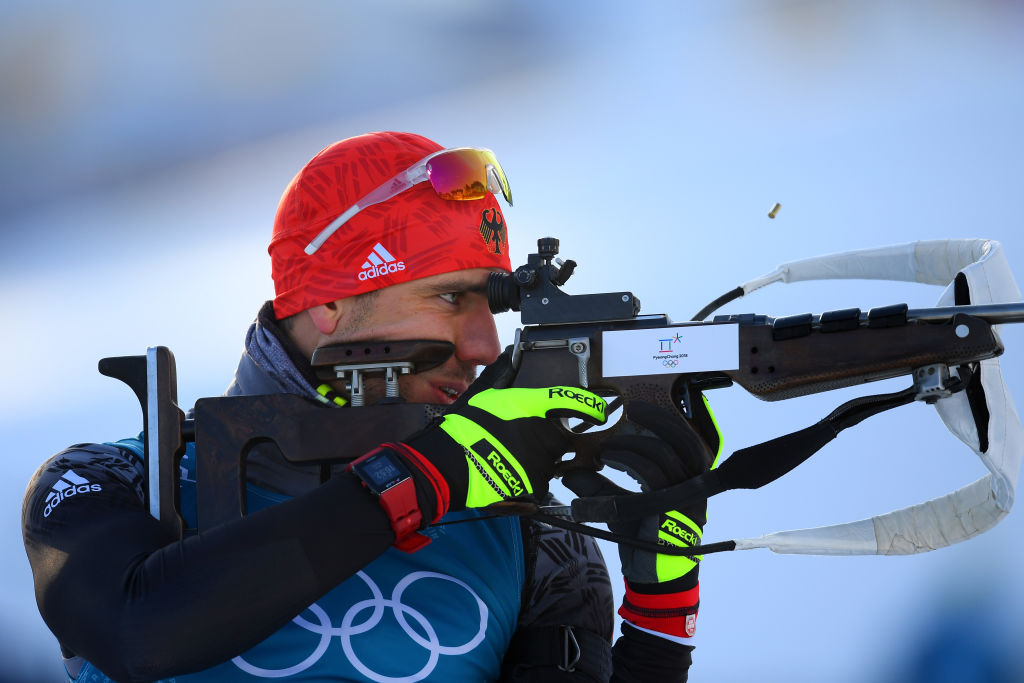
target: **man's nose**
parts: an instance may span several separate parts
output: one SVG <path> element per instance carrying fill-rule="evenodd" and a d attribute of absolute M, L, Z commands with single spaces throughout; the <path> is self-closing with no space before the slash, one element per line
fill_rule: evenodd
<path fill-rule="evenodd" d="M 488 365 L 496 360 L 501 351 L 494 319 L 485 301 L 481 305 L 475 306 L 464 318 L 459 337 L 456 341 L 456 356 L 459 360 L 478 365 Z"/>

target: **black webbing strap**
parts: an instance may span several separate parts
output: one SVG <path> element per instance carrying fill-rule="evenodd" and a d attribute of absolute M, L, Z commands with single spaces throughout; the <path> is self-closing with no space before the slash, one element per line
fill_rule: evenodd
<path fill-rule="evenodd" d="M 776 480 L 804 462 L 843 430 L 870 416 L 913 401 L 917 390 L 910 388 L 901 392 L 858 398 L 843 404 L 823 420 L 807 428 L 736 452 L 717 468 L 679 484 L 655 491 L 613 496 L 599 496 L 575 499 L 571 506 L 573 519 L 578 522 L 605 522 L 640 518 L 709 498 L 724 491 L 736 489 L 755 489 Z"/>

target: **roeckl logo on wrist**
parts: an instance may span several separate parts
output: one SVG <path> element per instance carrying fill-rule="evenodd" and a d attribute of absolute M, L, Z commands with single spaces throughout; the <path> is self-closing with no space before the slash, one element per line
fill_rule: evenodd
<path fill-rule="evenodd" d="M 511 466 L 501 455 L 494 446 L 485 439 L 481 439 L 470 447 L 475 454 L 486 461 L 496 473 L 502 477 L 513 496 L 519 496 L 526 492 L 524 486 L 515 474 Z"/>
<path fill-rule="evenodd" d="M 697 545 L 700 539 L 689 529 L 679 524 L 674 520 L 670 518 L 666 518 L 661 525 L 661 530 L 666 532 L 682 542 L 690 546 Z"/>

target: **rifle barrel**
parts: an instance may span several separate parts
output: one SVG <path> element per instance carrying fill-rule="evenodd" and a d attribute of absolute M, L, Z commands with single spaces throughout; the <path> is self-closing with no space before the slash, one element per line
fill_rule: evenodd
<path fill-rule="evenodd" d="M 990 324 L 1017 323 L 1024 322 L 1024 302 L 1013 302 L 1015 303 L 985 304 L 941 307 L 918 309 L 911 309 L 907 311 L 907 318 L 931 322 L 939 322 L 950 319 L 957 314 L 966 314 L 982 319 Z"/>

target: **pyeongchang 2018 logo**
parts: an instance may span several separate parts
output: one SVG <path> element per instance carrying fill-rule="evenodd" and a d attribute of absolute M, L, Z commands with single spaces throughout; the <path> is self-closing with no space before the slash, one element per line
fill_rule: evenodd
<path fill-rule="evenodd" d="M 660 361 L 663 366 L 669 368 L 673 368 L 679 366 L 679 359 L 687 358 L 689 354 L 684 352 L 678 351 L 678 346 L 674 350 L 673 345 L 680 345 L 682 341 L 682 336 L 676 333 L 673 337 L 659 340 L 660 347 L 658 353 L 652 357 L 655 361 Z"/>
<path fill-rule="evenodd" d="M 369 254 L 361 267 L 362 269 L 358 275 L 358 280 L 363 281 L 373 279 L 380 276 L 405 270 L 405 265 L 404 261 L 400 261 L 387 250 L 382 244 L 378 242 Z"/>

